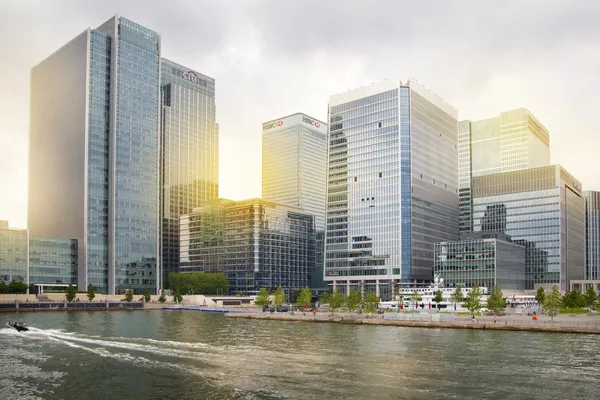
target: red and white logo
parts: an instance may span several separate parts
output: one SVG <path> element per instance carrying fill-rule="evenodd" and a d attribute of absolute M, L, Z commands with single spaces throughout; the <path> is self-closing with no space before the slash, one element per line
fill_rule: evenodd
<path fill-rule="evenodd" d="M 314 121 L 314 126 L 318 128 L 320 127 L 320 123 L 316 121 Z"/>
<path fill-rule="evenodd" d="M 283 121 L 281 120 L 280 120 L 276 123 L 276 127 L 277 126 L 279 127 L 283 125 Z"/>

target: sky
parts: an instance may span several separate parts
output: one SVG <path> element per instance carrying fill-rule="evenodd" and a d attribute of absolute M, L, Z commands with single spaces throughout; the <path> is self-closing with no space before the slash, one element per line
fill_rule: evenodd
<path fill-rule="evenodd" d="M 495 116 L 504 110 L 526 107 L 551 131 L 551 162 L 561 164 L 583 183 L 584 190 L 600 190 L 598 110 L 600 106 L 600 9 L 600 2 L 539 0 L 519 1 L 436 1 L 272 0 L 209 1 L 111 0 L 95 1 L 63 0 L 0 0 L 0 214 L 0 220 L 9 220 L 12 227 L 26 227 L 30 69 L 88 27 L 97 27 L 116 13 L 161 33 L 163 56 L 216 79 L 217 120 L 220 126 L 220 196 L 234 200 L 261 196 L 261 122 L 300 111 L 326 121 L 329 96 L 386 79 L 404 80 L 415 78 L 458 110 L 460 119 L 481 119 Z"/>

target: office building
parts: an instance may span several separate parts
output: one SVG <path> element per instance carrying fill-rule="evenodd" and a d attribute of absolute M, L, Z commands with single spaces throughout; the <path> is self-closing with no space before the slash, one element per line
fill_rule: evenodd
<path fill-rule="evenodd" d="M 324 287 L 323 278 L 325 215 L 327 196 L 326 190 L 327 152 L 327 124 L 314 118 L 301 113 L 291 115 L 263 123 L 262 146 L 262 198 L 273 202 L 302 208 L 308 213 L 315 217 L 317 248 L 316 265 L 311 273 L 311 288 L 320 288 Z"/>
<path fill-rule="evenodd" d="M 525 272 L 525 246 L 511 242 L 511 238 L 503 234 L 486 232 L 482 234 L 467 234 L 459 241 L 435 243 L 435 274 L 444 279 L 444 284 L 448 287 L 486 287 L 490 289 L 496 284 L 503 290 L 525 290 L 526 285 Z"/>
<path fill-rule="evenodd" d="M 180 235 L 181 246 L 180 253 L 180 268 L 182 272 L 194 272 L 223 273 L 227 275 L 230 294 L 256 294 L 261 288 L 274 289 L 281 285 L 287 294 L 308 286 L 310 269 L 315 263 L 315 238 L 314 217 L 299 208 L 280 204 L 260 199 L 253 199 L 238 201 L 220 199 L 205 204 L 190 214 L 181 216 Z"/>
<path fill-rule="evenodd" d="M 30 132 L 28 226 L 32 236 L 76 239 L 78 243 L 78 288 L 83 291 L 90 282 L 101 293 L 124 293 L 130 284 L 136 294 L 148 289 L 156 294 L 159 286 L 159 187 L 160 35 L 153 31 L 129 20 L 116 16 L 95 29 L 89 28 L 32 69 L 31 74 L 31 115 Z"/>
<path fill-rule="evenodd" d="M 385 300 L 391 299 L 396 284 L 424 283 L 433 280 L 434 258 L 434 242 L 458 240 L 457 111 L 417 82 L 384 81 L 344 93 L 331 96 L 329 106 L 328 186 L 325 279 L 330 285 L 346 292 L 353 288 L 363 291 L 369 289 Z"/>
<path fill-rule="evenodd" d="M 77 284 L 78 240 L 69 239 L 37 237 L 31 236 L 29 242 L 29 283 L 50 285 L 54 283 L 65 285 L 66 284 Z"/>
<path fill-rule="evenodd" d="M 587 280 L 600 280 L 600 192 L 596 191 L 584 191 L 586 223 L 586 233 L 585 237 L 586 261 L 585 275 Z"/>
<path fill-rule="evenodd" d="M 26 229 L 17 229 L 9 228 L 8 221 L 0 221 L 0 280 L 7 284 L 14 280 L 17 281 L 27 282 L 27 274 L 28 234 Z"/>
<path fill-rule="evenodd" d="M 524 169 L 546 166 L 550 164 L 550 146 L 549 131 L 527 110 L 522 108 L 503 112 L 496 117 L 475 121 L 467 120 L 459 122 L 458 143 L 459 169 L 460 221 L 461 232 L 470 232 L 472 228 L 471 180 L 475 177 Z"/>
<path fill-rule="evenodd" d="M 558 284 L 563 292 L 569 288 L 569 281 L 584 279 L 585 275 L 585 206 L 580 182 L 559 165 L 549 166 L 475 177 L 472 183 L 473 207 L 473 232 L 488 230 L 508 234 L 515 243 L 522 244 L 526 249 L 526 289 L 533 290 L 542 287 L 549 289 Z"/>
<path fill-rule="evenodd" d="M 161 236 L 162 270 L 165 281 L 169 272 L 177 272 L 179 268 L 179 216 L 191 212 L 205 201 L 218 199 L 218 128 L 215 115 L 215 80 L 169 60 L 161 59 L 161 104 L 162 108 L 161 129 Z"/>

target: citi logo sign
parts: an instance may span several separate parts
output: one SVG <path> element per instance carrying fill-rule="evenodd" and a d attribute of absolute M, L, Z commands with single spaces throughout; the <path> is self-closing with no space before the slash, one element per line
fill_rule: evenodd
<path fill-rule="evenodd" d="M 182 76 L 183 78 L 192 82 L 198 84 L 198 77 L 196 73 L 190 70 L 191 71 L 183 72 Z"/>
<path fill-rule="evenodd" d="M 281 120 L 279 120 L 279 121 L 266 124 L 263 125 L 263 131 L 271 129 L 275 127 L 280 127 L 282 126 L 284 122 Z"/>
<path fill-rule="evenodd" d="M 320 123 L 317 121 L 311 119 L 305 116 L 303 118 L 303 122 L 309 124 L 318 128 L 320 127 Z"/>

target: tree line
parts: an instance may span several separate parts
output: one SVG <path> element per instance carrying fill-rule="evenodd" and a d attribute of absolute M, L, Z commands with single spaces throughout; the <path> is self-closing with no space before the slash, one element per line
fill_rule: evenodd
<path fill-rule="evenodd" d="M 202 294 L 206 295 L 227 294 L 228 286 L 227 275 L 220 273 L 210 273 L 198 272 L 196 273 L 169 273 L 167 281 L 167 285 L 174 293 L 174 297 L 176 301 L 181 302 L 182 298 L 182 294 Z"/>

